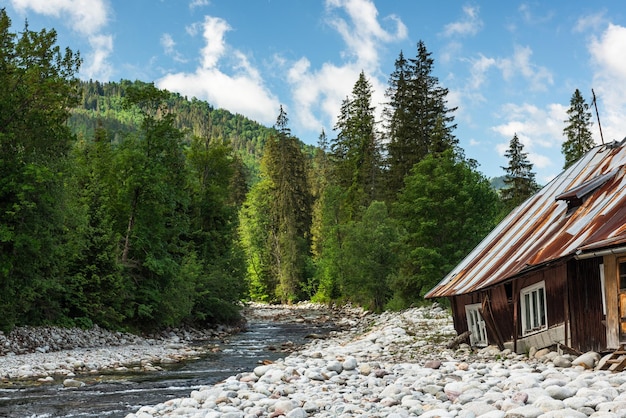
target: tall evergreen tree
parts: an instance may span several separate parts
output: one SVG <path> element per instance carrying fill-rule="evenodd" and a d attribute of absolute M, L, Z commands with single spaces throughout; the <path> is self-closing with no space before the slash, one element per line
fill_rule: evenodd
<path fill-rule="evenodd" d="M 527 153 L 524 152 L 524 147 L 515 133 L 510 142 L 509 147 L 505 153 L 505 156 L 508 160 L 508 166 L 503 168 L 506 172 L 504 181 L 505 186 L 501 191 L 501 197 L 504 204 L 504 209 L 507 213 L 519 205 L 539 190 L 539 186 L 536 182 L 533 170 L 533 166 L 528 159 Z"/>
<path fill-rule="evenodd" d="M 372 89 L 370 83 L 366 78 L 364 72 L 361 72 L 350 97 L 345 99 L 342 105 L 336 126 L 337 136 L 331 143 L 331 151 L 332 177 L 334 182 L 346 191 L 346 202 L 345 206 L 349 219 L 356 219 L 359 215 L 380 193 L 380 182 L 381 158 L 379 140 L 375 127 L 374 108 L 371 104 Z"/>
<path fill-rule="evenodd" d="M 60 315 L 59 297 L 64 291 L 59 280 L 64 273 L 64 218 L 63 208 L 65 197 L 63 185 L 68 154 L 74 137 L 66 124 L 70 109 L 78 103 L 76 77 L 81 61 L 79 55 L 66 48 L 64 52 L 56 45 L 57 35 L 54 30 L 30 31 L 27 25 L 19 34 L 11 32 L 11 21 L 4 8 L 0 8 L 0 312 L 0 329 L 8 329 L 17 324 L 52 321 Z"/>
<path fill-rule="evenodd" d="M 434 62 L 423 41 L 417 43 L 417 54 L 415 58 L 407 60 L 401 52 L 395 63 L 395 67 L 390 77 L 386 96 L 389 100 L 384 112 L 387 142 L 387 197 L 394 201 L 396 193 L 404 186 L 404 178 L 408 175 L 414 164 L 422 160 L 428 154 L 441 152 L 449 148 L 457 149 L 458 141 L 453 134 L 455 127 L 453 113 L 457 108 L 448 108 L 447 101 L 448 89 L 440 86 L 438 79 L 432 74 Z"/>
<path fill-rule="evenodd" d="M 112 215 L 112 202 L 115 186 L 111 163 L 115 152 L 105 130 L 99 126 L 92 141 L 79 141 L 74 148 L 71 176 L 67 186 L 71 197 L 66 208 L 72 214 L 67 221 L 68 229 L 72 232 L 67 244 L 71 249 L 68 254 L 69 268 L 64 286 L 67 292 L 64 305 L 67 311 L 66 315 L 78 325 L 87 326 L 92 323 L 111 329 L 121 328 L 125 319 L 124 307 L 131 301 L 127 282 L 123 279 L 118 250 L 120 232 L 115 230 Z"/>
<path fill-rule="evenodd" d="M 562 152 L 565 158 L 564 169 L 566 169 L 581 157 L 595 145 L 590 131 L 591 121 L 591 113 L 589 110 L 589 105 L 584 100 L 580 91 L 576 89 L 571 98 L 570 107 L 567 112 L 568 118 L 565 122 L 567 124 L 563 131 L 567 139 L 562 145 Z"/>
<path fill-rule="evenodd" d="M 266 221 L 266 233 L 267 247 L 261 250 L 256 258 L 260 260 L 266 258 L 260 254 L 269 252 L 271 259 L 270 267 L 272 276 L 277 278 L 276 287 L 266 289 L 275 295 L 270 295 L 285 303 L 301 299 L 307 282 L 310 245 L 311 211 L 311 198 L 307 176 L 307 164 L 299 142 L 289 131 L 287 114 L 281 106 L 275 127 L 275 135 L 266 142 L 262 164 L 262 180 L 255 188 L 264 187 L 269 195 L 266 202 L 269 217 Z M 246 224 L 251 231 L 262 219 L 249 219 Z M 266 285 L 273 286 L 272 280 L 264 280 Z M 264 215 L 256 210 L 257 216 Z"/>

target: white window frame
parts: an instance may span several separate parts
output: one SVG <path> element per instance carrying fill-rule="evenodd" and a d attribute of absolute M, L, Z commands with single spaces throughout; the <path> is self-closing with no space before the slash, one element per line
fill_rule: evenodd
<path fill-rule="evenodd" d="M 545 281 L 540 282 L 522 289 L 520 293 L 520 300 L 522 324 L 522 336 L 525 336 L 546 330 L 548 327 Z"/>
<path fill-rule="evenodd" d="M 468 330 L 470 331 L 470 346 L 487 346 L 488 342 L 485 323 L 480 311 L 482 307 L 481 303 L 466 305 L 465 308 L 468 326 Z"/>

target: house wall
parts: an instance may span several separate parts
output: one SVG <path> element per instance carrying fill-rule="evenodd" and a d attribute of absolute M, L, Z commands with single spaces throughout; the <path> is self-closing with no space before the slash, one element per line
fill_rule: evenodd
<path fill-rule="evenodd" d="M 453 322 L 455 329 L 459 335 L 464 332 L 468 330 L 468 326 L 466 314 L 465 310 L 465 306 L 468 305 L 482 302 L 478 293 L 472 293 L 457 296 L 450 299 L 452 311 Z"/>
<path fill-rule="evenodd" d="M 568 310 L 567 285 L 567 266 L 564 262 L 528 274 L 508 283 L 504 283 L 484 291 L 461 295 L 451 298 L 451 303 L 453 310 L 453 318 L 456 331 L 460 334 L 468 329 L 467 321 L 465 313 L 465 305 L 482 302 L 488 296 L 496 330 L 506 346 L 514 346 L 518 343 L 516 348 L 518 352 L 524 352 L 531 344 L 538 344 L 537 348 L 548 346 L 557 342 L 569 344 L 569 325 L 566 319 Z M 545 281 L 548 329 L 534 336 L 522 338 L 521 318 L 519 296 L 522 289 L 537 283 Z M 498 339 L 494 332 L 488 329 L 487 335 L 490 343 L 496 344 Z"/>
<path fill-rule="evenodd" d="M 604 272 L 606 307 L 606 317 L 605 321 L 606 327 L 606 344 L 607 348 L 614 349 L 618 348 L 620 344 L 619 331 L 620 324 L 619 317 L 618 297 L 619 287 L 618 281 L 617 258 L 615 255 L 607 255 L 603 257 Z"/>

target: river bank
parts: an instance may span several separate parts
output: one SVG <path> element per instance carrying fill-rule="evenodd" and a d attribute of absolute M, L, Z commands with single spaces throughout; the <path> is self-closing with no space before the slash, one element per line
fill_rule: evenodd
<path fill-rule="evenodd" d="M 118 332 L 111 332 L 96 326 L 88 330 L 51 327 L 18 327 L 8 334 L 0 333 L 0 385 L 5 387 L 18 384 L 62 384 L 67 387 L 79 387 L 83 385 L 81 378 L 100 374 L 153 372 L 174 364 L 194 359 L 212 352 L 219 351 L 228 338 L 245 328 L 245 323 L 232 326 L 219 326 L 212 329 L 200 330 L 189 328 L 164 330 L 160 333 L 143 336 Z M 344 322 L 347 309 L 334 310 L 314 304 L 302 304 L 292 307 L 287 307 L 250 304 L 243 309 L 245 321 L 269 321 L 314 324 L 331 324 Z M 298 348 L 287 344 L 273 349 L 288 352 Z"/>
<path fill-rule="evenodd" d="M 157 405 L 145 406 L 126 418 L 180 417 L 225 418 L 281 417 L 292 418 L 317 417 L 377 417 L 400 418 L 413 416 L 430 417 L 494 418 L 549 417 L 626 417 L 626 374 L 595 370 L 601 356 L 593 352 L 578 357 L 547 350 L 541 350 L 522 355 L 490 346 L 476 351 L 463 344 L 453 349 L 445 347 L 456 335 L 448 312 L 435 305 L 431 307 L 412 308 L 402 312 L 351 317 L 352 330 L 336 333 L 327 339 L 315 339 L 301 349 L 273 363 L 260 365 L 252 371 L 236 374 L 215 385 L 202 387 L 190 393 L 189 397 L 173 399 Z"/>

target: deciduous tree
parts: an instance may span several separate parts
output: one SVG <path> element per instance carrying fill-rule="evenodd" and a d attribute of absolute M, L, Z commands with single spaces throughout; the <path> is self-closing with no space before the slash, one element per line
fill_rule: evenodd
<path fill-rule="evenodd" d="M 54 320 L 61 314 L 59 301 L 63 291 L 60 280 L 64 272 L 64 214 L 62 210 L 65 198 L 63 186 L 68 153 L 74 138 L 66 124 L 70 108 L 78 103 L 75 75 L 80 67 L 80 56 L 69 49 L 62 50 L 56 45 L 57 35 L 54 30 L 31 31 L 27 26 L 18 34 L 11 31 L 11 22 L 5 9 L 0 9 L 0 312 L 0 328 L 6 330 L 18 323 L 35 323 Z"/>
<path fill-rule="evenodd" d="M 498 198 L 485 177 L 477 171 L 474 164 L 461 158 L 450 149 L 438 154 L 430 154 L 416 164 L 406 180 L 406 186 L 400 194 L 397 202 L 394 206 L 394 213 L 403 228 L 399 251 L 401 259 L 398 274 L 390 280 L 390 285 L 394 292 L 394 301 L 390 304 L 396 308 L 402 308 L 421 300 L 422 296 L 449 272 L 494 226 L 498 207 Z"/>

